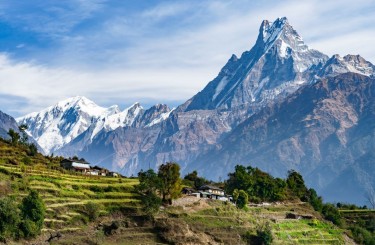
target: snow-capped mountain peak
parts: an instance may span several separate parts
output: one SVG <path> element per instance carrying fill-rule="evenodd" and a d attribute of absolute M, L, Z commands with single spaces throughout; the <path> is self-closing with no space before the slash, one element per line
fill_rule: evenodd
<path fill-rule="evenodd" d="M 108 108 L 99 106 L 92 101 L 82 96 L 77 96 L 57 102 L 54 106 L 51 106 L 38 112 L 31 113 L 23 117 L 17 118 L 17 123 L 28 125 L 28 132 L 40 145 L 47 154 L 55 151 L 70 143 L 80 135 L 86 132 L 85 137 L 90 141 L 99 133 L 103 130 L 107 132 L 115 130 L 120 127 L 130 127 L 135 125 L 146 126 L 152 126 L 150 121 L 152 118 L 152 125 L 157 124 L 165 120 L 169 115 L 170 110 L 158 105 L 154 108 L 160 108 L 155 110 L 151 108 L 154 112 L 152 117 L 144 119 L 144 122 L 138 122 L 140 117 L 145 113 L 144 108 L 137 102 L 122 111 L 116 104 Z"/>
<path fill-rule="evenodd" d="M 258 46 L 263 46 L 264 51 L 266 51 L 270 48 L 276 43 L 280 43 L 280 56 L 285 57 L 288 48 L 301 52 L 305 52 L 308 50 L 308 46 L 304 42 L 301 36 L 297 32 L 289 23 L 286 17 L 278 18 L 273 22 L 269 22 L 268 20 L 264 20 L 261 25 L 257 42 Z"/>
<path fill-rule="evenodd" d="M 285 17 L 282 18 L 279 18 L 277 19 L 273 22 L 269 22 L 268 20 L 264 20 L 261 25 L 259 34 L 260 34 L 264 44 L 269 44 L 275 41 L 281 34 L 285 25 L 289 23 Z"/>
<path fill-rule="evenodd" d="M 326 76 L 332 77 L 343 73 L 352 72 L 371 77 L 375 77 L 375 67 L 371 62 L 367 61 L 362 57 L 358 55 L 347 55 L 343 57 L 337 54 L 335 54 L 328 60 L 318 75 L 321 77 Z"/>
<path fill-rule="evenodd" d="M 140 103 L 137 102 L 132 105 L 121 112 L 111 115 L 105 115 L 100 118 L 99 118 L 98 122 L 95 123 L 95 128 L 91 136 L 91 139 L 94 138 L 96 134 L 102 130 L 103 128 L 108 131 L 117 129 L 119 127 L 131 126 L 139 114 L 144 110 Z"/>
<path fill-rule="evenodd" d="M 216 78 L 212 81 L 199 93 L 183 105 L 184 110 L 211 109 L 219 108 L 225 109 L 252 104 L 254 106 L 258 107 L 280 96 L 285 96 L 293 92 L 304 84 L 311 80 L 310 75 L 315 67 L 320 67 L 328 60 L 327 56 L 313 49 L 309 49 L 301 37 L 288 22 L 287 18 L 278 18 L 273 22 L 265 20 L 261 23 L 257 40 L 254 46 L 250 50 L 243 53 L 240 58 L 232 56 Z"/>
<path fill-rule="evenodd" d="M 20 118 L 16 118 L 18 123 L 28 125 L 28 133 L 33 136 L 44 150 L 49 153 L 65 144 L 69 143 L 73 139 L 86 130 L 96 118 L 102 115 L 111 115 L 118 112 L 117 111 L 116 107 L 104 108 L 99 106 L 92 101 L 82 96 L 77 96 L 63 100 L 39 112 L 32 113 Z"/>

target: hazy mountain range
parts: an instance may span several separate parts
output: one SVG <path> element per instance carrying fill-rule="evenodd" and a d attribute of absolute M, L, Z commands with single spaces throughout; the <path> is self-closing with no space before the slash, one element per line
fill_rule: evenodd
<path fill-rule="evenodd" d="M 174 109 L 159 104 L 145 110 L 138 102 L 122 111 L 116 106 L 104 108 L 83 97 L 75 97 L 60 102 L 39 112 L 32 113 L 17 119 L 19 124 L 24 123 L 29 126 L 29 132 L 46 152 L 67 156 L 78 155 L 92 162 L 121 172 L 126 175 L 136 175 L 140 169 L 154 168 L 167 161 L 177 161 L 185 173 L 195 169 L 209 179 L 226 179 L 226 174 L 234 169 L 235 164 L 251 164 L 280 177 L 285 177 L 288 170 L 293 169 L 301 172 L 309 185 L 315 188 L 329 201 L 341 201 L 364 203 L 364 194 L 367 189 L 375 186 L 374 144 L 375 128 L 374 86 L 375 66 L 358 55 L 334 56 L 330 57 L 316 50 L 310 49 L 285 18 L 278 18 L 274 22 L 262 21 L 255 45 L 239 57 L 233 55 L 223 67 L 216 78 L 207 84 L 205 88 L 183 104 Z"/>

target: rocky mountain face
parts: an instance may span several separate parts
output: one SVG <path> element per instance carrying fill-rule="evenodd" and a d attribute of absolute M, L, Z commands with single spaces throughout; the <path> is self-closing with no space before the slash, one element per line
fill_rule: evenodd
<path fill-rule="evenodd" d="M 17 121 L 29 125 L 30 132 L 47 151 L 69 156 L 78 155 L 94 163 L 108 167 L 127 175 L 136 175 L 140 169 L 154 168 L 167 161 L 175 161 L 180 164 L 184 173 L 196 169 L 210 179 L 226 178 L 226 174 L 234 169 L 235 164 L 251 164 L 278 176 L 284 177 L 290 168 L 301 172 L 309 185 L 334 200 L 362 203 L 364 190 L 375 185 L 370 173 L 374 173 L 373 156 L 373 94 L 374 65 L 357 55 L 349 55 L 342 57 L 335 55 L 331 58 L 307 46 L 300 35 L 295 31 L 286 18 L 279 18 L 273 22 L 262 21 L 255 46 L 238 57 L 233 55 L 217 76 L 200 92 L 174 110 L 170 110 L 166 105 L 156 105 L 146 110 L 137 103 L 121 112 L 117 106 L 103 108 L 82 97 L 71 98 L 41 112 L 28 115 Z M 351 194 L 345 194 L 346 189 Z"/>
<path fill-rule="evenodd" d="M 239 106 L 250 104 L 260 106 L 279 97 L 293 92 L 303 84 L 311 81 L 317 70 L 324 65 L 328 58 L 327 56 L 313 49 L 309 49 L 300 36 L 288 22 L 287 18 L 279 18 L 275 22 L 263 21 L 261 25 L 256 43 L 252 49 L 243 53 L 239 59 L 233 55 L 214 80 L 184 105 L 186 111 L 194 110 L 223 108 L 227 109 Z"/>
<path fill-rule="evenodd" d="M 293 169 L 300 171 L 304 176 L 309 186 L 312 186 L 325 196 L 327 201 L 346 201 L 363 200 L 366 189 L 375 187 L 375 180 L 373 176 L 375 172 L 374 157 L 375 143 L 375 99 L 375 80 L 363 75 L 352 73 L 347 73 L 336 76 L 322 79 L 311 85 L 307 85 L 282 101 L 265 107 L 242 123 L 226 137 L 217 148 L 199 157 L 195 162 L 207 162 L 208 166 L 191 163 L 188 169 L 196 169 L 206 175 L 224 177 L 227 172 L 232 170 L 235 163 L 244 163 L 259 167 L 280 177 L 285 177 L 288 170 Z"/>
<path fill-rule="evenodd" d="M 16 120 L 12 117 L 0 111 L 0 137 L 6 139 L 10 138 L 9 137 L 7 133 L 8 133 L 9 129 L 12 129 L 18 132 L 18 126 Z"/>

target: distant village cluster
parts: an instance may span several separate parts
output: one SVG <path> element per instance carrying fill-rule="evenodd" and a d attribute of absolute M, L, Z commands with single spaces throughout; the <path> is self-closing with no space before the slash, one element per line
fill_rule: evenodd
<path fill-rule="evenodd" d="M 189 196 L 194 196 L 200 198 L 205 198 L 223 201 L 232 201 L 232 197 L 225 194 L 224 190 L 218 187 L 210 185 L 203 185 L 196 190 L 196 189 L 188 187 L 184 187 L 182 190 L 182 193 Z"/>
<path fill-rule="evenodd" d="M 61 167 L 67 170 L 72 171 L 83 174 L 84 175 L 99 176 L 120 177 L 124 177 L 116 172 L 109 171 L 108 169 L 97 166 L 92 167 L 88 162 L 83 159 L 75 159 L 68 158 L 70 159 L 63 159 L 60 163 Z M 189 187 L 184 187 L 181 193 L 190 196 L 194 196 L 198 198 L 205 198 L 223 201 L 232 201 L 232 197 L 225 194 L 224 190 L 218 187 L 210 185 L 204 185 L 196 189 Z"/>
<path fill-rule="evenodd" d="M 97 166 L 92 167 L 88 162 L 83 159 L 64 159 L 60 162 L 60 166 L 65 169 L 70 171 L 74 171 L 85 175 L 98 176 L 123 177 L 119 174 L 120 173 L 109 171 L 108 169 Z"/>

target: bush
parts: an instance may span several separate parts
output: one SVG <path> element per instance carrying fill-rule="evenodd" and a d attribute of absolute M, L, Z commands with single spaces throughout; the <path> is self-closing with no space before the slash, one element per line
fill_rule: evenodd
<path fill-rule="evenodd" d="M 95 186 L 90 186 L 89 189 L 94 192 L 103 192 L 104 191 L 103 188 L 99 187 L 101 186 L 93 185 Z"/>
<path fill-rule="evenodd" d="M 350 227 L 350 229 L 352 232 L 354 239 L 358 244 L 373 245 L 375 244 L 375 235 L 372 235 L 371 232 L 370 232 L 365 229 L 358 226 L 353 226 L 355 227 Z"/>
<path fill-rule="evenodd" d="M 7 197 L 0 199 L 0 242 L 6 242 L 6 238 L 17 238 L 18 236 L 18 226 L 20 222 L 20 219 L 17 206 L 15 204 L 15 200 L 11 198 Z"/>
<path fill-rule="evenodd" d="M 30 157 L 24 157 L 22 160 L 22 162 L 26 165 L 31 165 L 32 161 L 31 161 Z"/>
<path fill-rule="evenodd" d="M 154 193 L 153 194 L 152 192 L 147 195 L 141 196 L 141 201 L 144 206 L 144 210 L 145 212 L 148 216 L 152 216 L 157 213 L 158 213 L 160 207 L 162 203 L 162 199 Z"/>
<path fill-rule="evenodd" d="M 243 190 L 240 190 L 238 193 L 238 197 L 237 199 L 236 206 L 241 209 L 243 209 L 248 203 L 248 197 L 247 193 Z"/>
<path fill-rule="evenodd" d="M 93 202 L 88 202 L 84 207 L 84 211 L 91 222 L 92 221 L 96 220 L 99 216 L 99 212 L 101 208 L 102 207 L 98 204 Z"/>
<path fill-rule="evenodd" d="M 333 204 L 327 203 L 328 204 L 324 204 L 322 209 L 322 213 L 325 219 L 330 221 L 336 225 L 341 226 L 342 224 L 341 216 L 337 208 Z"/>
<path fill-rule="evenodd" d="M 41 228 L 42 230 L 45 214 L 45 206 L 43 200 L 39 196 L 37 191 L 31 190 L 28 196 L 23 199 L 20 207 L 22 220 L 20 227 L 21 232 L 22 232 L 24 237 L 34 237 L 40 234 Z"/>
<path fill-rule="evenodd" d="M 269 223 L 265 223 L 267 224 L 261 226 L 257 228 L 257 236 L 260 243 L 263 244 L 267 245 L 272 244 L 273 239 L 271 225 L 270 227 Z"/>

